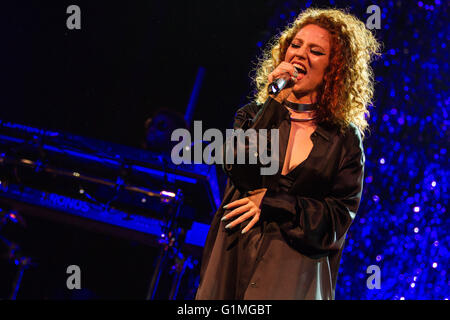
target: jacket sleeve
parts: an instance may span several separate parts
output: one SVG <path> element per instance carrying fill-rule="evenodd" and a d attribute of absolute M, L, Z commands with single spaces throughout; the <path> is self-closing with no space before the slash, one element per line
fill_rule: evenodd
<path fill-rule="evenodd" d="M 272 129 L 278 128 L 281 121 L 290 114 L 280 103 L 273 98 L 269 97 L 264 104 L 260 105 L 252 103 L 238 110 L 235 117 L 234 127 L 235 131 L 233 137 L 227 137 L 223 150 L 223 167 L 225 172 L 239 191 L 244 193 L 269 186 L 274 175 L 269 173 L 262 175 L 263 168 L 269 168 L 274 169 L 273 163 L 277 165 L 279 153 L 276 148 L 272 154 Z M 260 157 L 261 154 L 270 154 L 271 162 L 263 164 Z M 266 129 L 264 136 L 259 135 L 261 129 Z M 267 139 L 260 144 L 260 139 Z"/>
<path fill-rule="evenodd" d="M 257 165 L 252 165 L 239 162 L 237 158 L 239 153 L 240 156 L 244 155 L 245 162 L 249 159 L 249 143 L 238 138 L 238 140 L 234 134 L 231 136 L 226 138 L 223 149 L 223 170 L 231 180 L 233 184 L 240 192 L 244 193 L 250 190 L 256 189 L 255 186 L 259 186 L 261 183 L 261 177 L 259 173 L 260 167 Z M 253 126 L 253 122 L 260 108 L 260 106 L 255 103 L 251 103 L 237 110 L 234 118 L 233 129 L 235 130 L 243 132 Z M 256 142 L 254 139 L 252 143 Z"/>
<path fill-rule="evenodd" d="M 276 221 L 282 233 L 292 246 L 302 250 L 317 253 L 334 249 L 339 247 L 355 216 L 359 206 L 362 194 L 365 158 L 361 137 L 357 128 L 352 125 L 348 137 L 345 141 L 339 167 L 329 194 L 325 197 L 320 199 L 268 190 L 263 198 L 261 208 L 261 220 Z"/>
<path fill-rule="evenodd" d="M 250 103 L 242 107 L 237 110 L 234 118 L 233 127 L 235 129 L 243 128 L 244 130 L 250 127 L 252 121 L 255 117 L 257 113 L 260 108 L 256 103 Z"/>

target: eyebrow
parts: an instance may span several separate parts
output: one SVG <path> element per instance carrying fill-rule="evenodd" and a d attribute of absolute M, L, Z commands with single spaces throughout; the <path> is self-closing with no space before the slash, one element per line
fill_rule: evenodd
<path fill-rule="evenodd" d="M 325 51 L 326 51 L 323 47 L 315 43 L 309 43 L 310 46 L 314 46 L 319 48 Z M 291 42 L 294 42 L 292 41 L 297 40 L 303 43 L 304 41 L 298 38 L 294 38 Z"/>

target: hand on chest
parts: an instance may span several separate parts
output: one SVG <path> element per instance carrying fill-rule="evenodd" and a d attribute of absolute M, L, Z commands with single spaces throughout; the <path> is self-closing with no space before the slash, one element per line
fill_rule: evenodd
<path fill-rule="evenodd" d="M 313 123 L 291 122 L 291 126 L 287 148 L 282 172 L 283 176 L 287 174 L 300 164 L 307 159 L 313 147 L 313 143 L 311 139 L 311 134 L 315 131 L 316 127 Z"/>

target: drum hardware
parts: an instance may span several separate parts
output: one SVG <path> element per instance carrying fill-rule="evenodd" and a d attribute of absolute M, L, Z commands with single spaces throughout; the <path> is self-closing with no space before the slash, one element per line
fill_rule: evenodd
<path fill-rule="evenodd" d="M 26 256 L 22 252 L 21 247 L 16 243 L 9 240 L 0 234 L 0 242 L 6 245 L 8 251 L 7 255 L 7 259 L 15 264 L 18 268 L 12 284 L 11 296 L 10 294 L 9 299 L 12 300 L 16 300 L 19 291 L 23 276 L 24 272 L 31 267 L 38 265 L 33 262 L 31 258 Z M 9 222 L 22 225 L 24 228 L 25 224 L 25 220 L 17 212 L 6 210 L 0 209 L 0 231 Z"/>
<path fill-rule="evenodd" d="M 177 259 L 181 254 L 180 250 L 186 235 L 186 230 L 179 220 L 180 210 L 184 200 L 182 192 L 179 188 L 172 205 L 168 206 L 168 214 L 165 216 L 169 217 L 161 227 L 163 231 L 158 242 L 160 246 L 159 254 L 146 297 L 146 300 L 151 300 L 155 299 L 158 288 L 159 281 L 161 277 L 162 272 L 167 264 L 167 259 L 175 260 L 175 266 L 181 262 L 184 266 L 184 261 Z M 175 275 L 172 280 L 172 284 L 169 296 L 170 301 L 171 300 L 175 299 L 178 288 L 181 281 L 182 274 L 184 273 L 184 267 L 176 268 L 172 269 L 175 271 Z"/>

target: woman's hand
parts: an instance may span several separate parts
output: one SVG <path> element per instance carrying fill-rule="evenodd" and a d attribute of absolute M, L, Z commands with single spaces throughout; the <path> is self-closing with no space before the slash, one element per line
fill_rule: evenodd
<path fill-rule="evenodd" d="M 283 61 L 269 74 L 268 79 L 269 84 L 275 80 L 283 77 L 288 78 L 295 82 L 297 78 L 298 74 L 297 70 L 295 69 L 293 65 L 287 62 Z M 292 86 L 288 86 L 283 89 L 276 96 L 272 95 L 273 98 L 280 103 L 282 103 L 291 95 L 293 88 Z"/>
<path fill-rule="evenodd" d="M 268 84 L 272 83 L 275 79 L 278 79 L 282 77 L 291 78 L 295 81 L 298 75 L 298 73 L 296 69 L 295 69 L 293 65 L 287 62 L 283 61 L 268 75 Z"/>
<path fill-rule="evenodd" d="M 242 214 L 239 218 L 228 224 L 227 224 L 225 228 L 232 228 L 244 221 L 252 217 L 252 220 L 248 224 L 241 232 L 244 233 L 251 229 L 259 220 L 261 210 L 260 207 L 263 198 L 267 190 L 264 188 L 249 192 L 251 195 L 247 197 L 234 201 L 224 206 L 225 210 L 234 209 L 229 213 L 222 218 L 222 221 L 225 221 Z"/>

